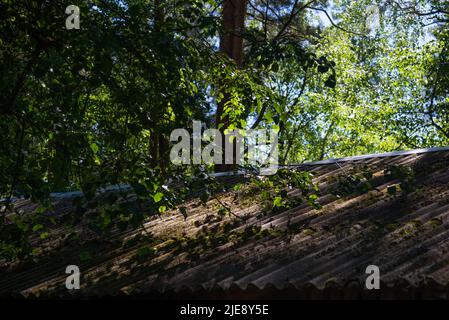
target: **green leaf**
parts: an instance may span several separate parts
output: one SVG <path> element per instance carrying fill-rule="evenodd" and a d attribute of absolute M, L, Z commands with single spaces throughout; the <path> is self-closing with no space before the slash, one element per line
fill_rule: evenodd
<path fill-rule="evenodd" d="M 137 251 L 137 256 L 140 258 L 145 258 L 153 254 L 155 250 L 147 246 L 143 246 L 145 247 L 140 247 Z"/>
<path fill-rule="evenodd" d="M 46 208 L 42 206 L 40 206 L 36 209 L 36 213 L 39 214 L 41 214 L 45 212 Z"/>
<path fill-rule="evenodd" d="M 48 232 L 44 232 L 40 234 L 40 238 L 43 240 L 48 238 L 49 237 L 49 233 Z"/>
<path fill-rule="evenodd" d="M 322 73 L 326 73 L 329 69 L 330 68 L 326 65 L 319 65 L 317 69 L 318 71 L 318 72 Z"/>
<path fill-rule="evenodd" d="M 336 84 L 336 80 L 334 75 L 330 75 L 332 76 L 329 76 L 327 80 L 325 81 L 325 85 L 330 88 L 335 88 Z"/>
<path fill-rule="evenodd" d="M 91 149 L 94 154 L 97 154 L 99 150 L 99 148 L 97 144 L 93 143 L 91 143 L 90 146 Z"/>
<path fill-rule="evenodd" d="M 210 193 L 206 191 L 202 193 L 200 197 L 200 201 L 204 204 L 208 201 L 210 194 Z"/>
<path fill-rule="evenodd" d="M 308 196 L 308 200 L 307 201 L 309 205 L 313 207 L 313 208 L 318 210 L 322 208 L 321 204 L 319 204 L 317 200 L 318 200 L 318 196 L 316 194 L 312 194 Z"/>
<path fill-rule="evenodd" d="M 43 226 L 42 224 L 37 224 L 35 225 L 34 225 L 32 229 L 34 233 L 35 232 L 40 230 L 44 227 Z"/>
<path fill-rule="evenodd" d="M 153 199 L 155 203 L 157 203 L 161 201 L 164 195 L 163 193 L 159 192 L 157 193 L 154 195 L 153 194 Z"/>
<path fill-rule="evenodd" d="M 277 197 L 274 198 L 273 203 L 273 207 L 281 207 L 285 204 L 283 204 L 283 200 L 282 197 L 277 196 Z"/>
<path fill-rule="evenodd" d="M 79 253 L 79 258 L 81 262 L 82 260 L 82 262 L 90 260 L 92 258 L 90 252 L 88 251 L 83 251 Z"/>

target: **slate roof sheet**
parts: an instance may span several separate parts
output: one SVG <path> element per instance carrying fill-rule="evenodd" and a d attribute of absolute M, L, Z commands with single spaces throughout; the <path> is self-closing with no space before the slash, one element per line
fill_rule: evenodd
<path fill-rule="evenodd" d="M 365 270 L 368 265 L 376 265 L 380 268 L 382 284 L 390 287 L 400 283 L 416 287 L 430 282 L 445 287 L 449 281 L 449 150 L 439 149 L 434 151 L 384 155 L 296 165 L 297 169 L 311 171 L 319 187 L 322 209 L 314 209 L 307 204 L 299 204 L 287 209 L 264 213 L 256 196 L 243 199 L 234 190 L 218 196 L 242 220 L 232 216 L 221 218 L 217 213 L 219 206 L 213 198 L 203 207 L 195 199 L 185 204 L 188 215 L 186 220 L 177 210 L 145 222 L 145 231 L 137 230 L 116 231 L 100 239 L 91 238 L 71 239 L 63 227 L 55 228 L 46 242 L 43 254 L 37 261 L 18 264 L 0 263 L 0 294 L 33 294 L 70 295 L 65 287 L 65 267 L 70 264 L 79 265 L 82 275 L 82 294 L 104 295 L 120 293 L 135 294 L 146 292 L 173 292 L 185 290 L 272 290 L 304 289 L 312 286 L 318 290 L 334 286 L 345 286 L 352 282 L 363 286 L 366 277 Z M 363 193 L 357 191 L 339 196 L 335 194 L 341 178 L 367 171 L 372 174 L 371 188 Z M 393 192 L 401 183 L 401 179 L 387 174 L 390 167 L 411 168 L 415 180 L 409 193 Z M 55 199 L 57 212 L 71 211 L 71 197 L 59 197 Z M 27 211 L 32 211 L 35 205 L 28 200 L 16 200 L 15 207 Z M 89 259 L 80 259 L 80 253 L 89 252 Z M 229 180 L 236 183 L 243 178 L 235 177 Z M 143 239 L 150 234 L 151 240 Z"/>

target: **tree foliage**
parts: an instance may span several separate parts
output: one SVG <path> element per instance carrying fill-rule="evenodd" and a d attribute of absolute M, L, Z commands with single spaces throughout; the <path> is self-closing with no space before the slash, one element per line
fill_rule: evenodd
<path fill-rule="evenodd" d="M 36 234 L 42 239 L 47 238 L 46 225 L 58 222 L 51 215 L 50 192 L 81 190 L 84 196 L 73 203 L 77 210 L 63 221 L 72 226 L 86 217 L 92 230 L 107 232 L 114 227 L 140 226 L 148 214 L 160 214 L 182 202 L 192 190 L 206 187 L 205 199 L 221 188 L 209 179 L 206 167 L 175 167 L 168 161 L 170 132 L 177 128 L 192 128 L 192 118 L 216 126 L 214 114 L 221 102 L 230 128 L 271 128 L 279 130 L 281 164 L 400 149 L 447 145 L 449 141 L 449 98 L 448 5 L 439 1 L 339 0 L 332 1 L 256 0 L 248 1 L 244 27 L 240 35 L 243 39 L 242 64 L 237 63 L 219 51 L 219 36 L 225 34 L 221 18 L 222 1 L 209 0 L 109 1 L 103 0 L 77 1 L 81 15 L 80 30 L 66 30 L 65 25 L 67 3 L 60 1 L 22 1 L 2 0 L 0 4 L 0 56 L 1 60 L 0 105 L 0 196 L 2 203 L 0 218 L 0 252 L 3 257 L 12 258 L 30 255 L 31 249 L 27 244 L 30 234 Z M 127 190 L 119 190 L 119 194 L 98 197 L 98 190 L 112 185 L 130 185 L 138 201 L 131 203 L 119 203 L 116 199 L 126 196 Z M 40 204 L 34 215 L 23 215 L 13 211 L 10 200 L 15 197 L 27 197 Z M 311 181 L 309 176 L 300 174 L 286 177 L 282 181 L 293 180 L 306 191 Z M 370 8 L 377 8 L 378 25 L 372 26 L 367 19 L 374 19 Z M 275 207 L 283 207 L 285 198 L 274 194 Z M 308 200 L 315 207 L 315 200 L 313 193 Z"/>

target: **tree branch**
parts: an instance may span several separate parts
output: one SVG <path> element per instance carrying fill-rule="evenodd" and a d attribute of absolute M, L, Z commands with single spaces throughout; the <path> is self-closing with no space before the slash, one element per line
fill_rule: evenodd
<path fill-rule="evenodd" d="M 311 7 L 312 6 L 307 6 L 308 9 L 324 12 L 331 24 L 338 29 L 344 31 L 344 32 L 354 34 L 360 36 L 365 37 L 367 36 L 356 32 L 345 29 L 336 24 L 325 9 L 321 8 Z"/>
<path fill-rule="evenodd" d="M 287 21 L 281 28 L 277 35 L 273 38 L 273 42 L 275 42 L 283 35 L 285 31 L 292 22 L 295 17 L 302 11 L 304 10 L 310 5 L 317 1 L 318 0 L 311 0 L 307 2 L 307 3 L 303 5 L 295 11 L 295 9 L 298 3 L 298 0 L 295 0 L 289 17 Z"/>

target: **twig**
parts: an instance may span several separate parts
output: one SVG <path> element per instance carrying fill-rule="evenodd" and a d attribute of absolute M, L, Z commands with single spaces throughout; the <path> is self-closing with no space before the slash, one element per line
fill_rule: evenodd
<path fill-rule="evenodd" d="M 332 25 L 338 29 L 339 29 L 345 32 L 357 35 L 360 36 L 365 37 L 367 36 L 356 32 L 345 29 L 335 23 L 326 10 L 322 8 L 318 8 L 309 6 L 306 7 L 309 9 L 324 12 L 327 17 Z"/>
<path fill-rule="evenodd" d="M 232 212 L 233 211 L 220 200 L 219 199 L 217 196 L 212 197 L 224 208 L 226 209 L 224 210 L 227 210 L 230 214 L 239 219 L 241 219 L 243 218 L 239 216 Z"/>
<path fill-rule="evenodd" d="M 281 29 L 275 37 L 274 36 L 273 42 L 275 42 L 283 35 L 285 31 L 291 23 L 296 16 L 310 5 L 317 1 L 318 0 L 312 0 L 303 5 L 295 11 L 295 9 L 298 3 L 298 0 L 296 0 L 294 4 L 293 5 L 290 15 L 287 21 L 282 27 Z"/>

